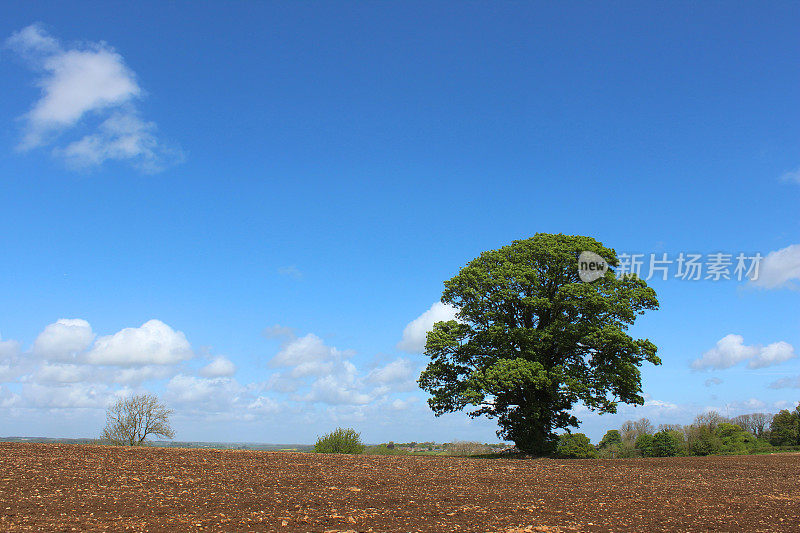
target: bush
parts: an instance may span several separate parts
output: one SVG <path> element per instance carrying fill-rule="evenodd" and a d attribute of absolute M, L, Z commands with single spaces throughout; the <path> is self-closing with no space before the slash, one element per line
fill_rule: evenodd
<path fill-rule="evenodd" d="M 597 458 L 597 453 L 595 449 L 591 444 L 590 440 L 585 434 L 579 433 L 572 434 L 566 433 L 559 436 L 558 442 L 556 448 L 556 453 L 559 457 L 566 458 Z"/>
<path fill-rule="evenodd" d="M 364 451 L 364 446 L 361 441 L 360 434 L 351 428 L 337 428 L 336 430 L 319 438 L 314 447 L 314 451 L 318 453 L 360 454 Z"/>

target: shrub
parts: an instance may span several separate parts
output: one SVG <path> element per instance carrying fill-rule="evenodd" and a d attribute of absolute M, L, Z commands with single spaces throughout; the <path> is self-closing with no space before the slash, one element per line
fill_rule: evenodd
<path fill-rule="evenodd" d="M 361 441 L 360 434 L 351 428 L 337 428 L 336 430 L 319 438 L 314 447 L 314 451 L 318 453 L 360 454 L 364 451 L 364 446 Z"/>
<path fill-rule="evenodd" d="M 559 457 L 568 458 L 597 458 L 597 453 L 595 449 L 591 444 L 590 440 L 584 433 L 566 433 L 559 436 L 556 448 L 556 453 Z"/>

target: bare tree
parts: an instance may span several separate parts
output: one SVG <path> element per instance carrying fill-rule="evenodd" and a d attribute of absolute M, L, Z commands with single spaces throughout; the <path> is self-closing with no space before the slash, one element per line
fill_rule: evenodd
<path fill-rule="evenodd" d="M 770 419 L 769 415 L 762 413 L 750 414 L 740 415 L 731 420 L 733 423 L 738 425 L 747 431 L 758 437 L 763 436 L 769 423 Z"/>
<path fill-rule="evenodd" d="M 728 422 L 728 419 L 716 411 L 711 410 L 703 413 L 696 416 L 694 423 L 695 426 L 700 427 L 705 426 L 714 431 L 720 423 Z"/>
<path fill-rule="evenodd" d="M 118 445 L 139 446 L 145 444 L 148 436 L 156 436 L 170 439 L 174 438 L 174 432 L 169 423 L 169 417 L 173 411 L 160 403 L 156 396 L 148 394 L 142 394 L 118 400 L 115 404 L 109 407 L 106 414 L 106 425 L 101 436 L 102 440 Z"/>
<path fill-rule="evenodd" d="M 621 425 L 620 432 L 623 442 L 630 444 L 634 444 L 638 437 L 644 434 L 652 435 L 655 429 L 650 420 L 646 418 L 643 418 L 636 421 L 631 421 L 629 420 Z"/>

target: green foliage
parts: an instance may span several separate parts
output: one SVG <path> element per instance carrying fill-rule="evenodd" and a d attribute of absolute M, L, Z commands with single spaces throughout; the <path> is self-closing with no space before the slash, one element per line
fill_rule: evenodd
<path fill-rule="evenodd" d="M 708 455 L 719 454 L 723 449 L 723 444 L 716 432 L 706 425 L 701 426 L 690 426 L 687 432 L 687 445 L 690 453 L 693 455 L 703 456 Z"/>
<path fill-rule="evenodd" d="M 653 456 L 653 441 L 654 439 L 653 435 L 647 434 L 642 434 L 637 437 L 635 444 L 635 448 L 640 452 L 642 456 L 649 457 Z"/>
<path fill-rule="evenodd" d="M 602 449 L 610 446 L 621 445 L 622 443 L 622 439 L 619 430 L 608 430 L 602 439 L 599 444 L 599 448 Z"/>
<path fill-rule="evenodd" d="M 617 279 L 611 268 L 602 278 L 587 284 L 580 280 L 577 265 L 581 251 L 597 252 L 611 267 L 618 266 L 616 252 L 590 237 L 539 234 L 496 250 L 484 252 L 445 284 L 442 301 L 458 308 L 458 321 L 438 322 L 428 334 L 425 353 L 431 360 L 419 378 L 420 387 L 432 395 L 428 402 L 436 415 L 473 408 L 468 415 L 497 418 L 500 429 L 497 434 L 526 453 L 543 454 L 553 450 L 556 430 L 579 426 L 579 421 L 569 410 L 579 402 L 596 411 L 615 413 L 618 403 L 643 404 L 640 367 L 645 361 L 660 365 L 655 345 L 648 340 L 631 338 L 626 331 L 640 313 L 659 307 L 655 293 L 643 280 L 631 276 Z"/>
<path fill-rule="evenodd" d="M 337 428 L 336 430 L 319 438 L 314 447 L 314 451 L 318 453 L 358 454 L 364 452 L 364 446 L 361 441 L 360 434 L 354 430 L 349 428 Z"/>
<path fill-rule="evenodd" d="M 684 443 L 683 435 L 675 431 L 667 430 L 663 430 L 658 432 L 653 436 L 650 447 L 650 456 L 657 457 L 669 457 L 678 455 L 682 450 Z"/>
<path fill-rule="evenodd" d="M 770 427 L 770 441 L 773 446 L 785 446 L 800 445 L 800 405 L 793 413 L 787 410 L 782 410 L 773 417 Z"/>
<path fill-rule="evenodd" d="M 570 434 L 566 433 L 559 436 L 556 448 L 556 453 L 559 457 L 566 458 L 597 458 L 597 453 L 593 445 L 591 445 L 590 440 L 585 434 L 581 433 Z"/>
<path fill-rule="evenodd" d="M 388 444 L 379 444 L 381 445 L 366 446 L 363 451 L 364 454 L 369 455 L 410 455 L 409 451 L 401 449 L 395 446 L 393 446 L 390 448 Z"/>

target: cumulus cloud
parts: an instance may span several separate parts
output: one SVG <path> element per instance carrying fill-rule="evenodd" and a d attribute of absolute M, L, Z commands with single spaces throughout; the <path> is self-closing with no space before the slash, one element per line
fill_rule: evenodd
<path fill-rule="evenodd" d="M 762 259 L 759 268 L 758 277 L 749 282 L 754 286 L 765 289 L 788 288 L 798 288 L 796 281 L 800 280 L 800 244 L 794 244 L 778 250 L 770 252 L 767 256 Z"/>
<path fill-rule="evenodd" d="M 33 383 L 23 385 L 22 396 L 27 405 L 43 408 L 84 408 L 97 409 L 106 407 L 118 394 L 105 384 L 78 383 L 60 384 L 47 384 Z"/>
<path fill-rule="evenodd" d="M 217 356 L 209 364 L 201 368 L 199 372 L 203 377 L 228 377 L 234 375 L 236 371 L 236 367 L 234 363 L 224 356 Z"/>
<path fill-rule="evenodd" d="M 407 325 L 404 329 L 401 340 L 397 345 L 397 349 L 409 353 L 420 353 L 424 352 L 425 344 L 427 338 L 427 334 L 433 327 L 436 322 L 454 320 L 456 317 L 457 310 L 454 306 L 440 302 L 436 302 L 426 311 Z"/>
<path fill-rule="evenodd" d="M 23 136 L 18 148 L 24 151 L 48 145 L 55 145 L 53 153 L 64 158 L 72 165 L 80 167 L 95 167 L 110 159 L 131 161 L 145 171 L 155 172 L 180 159 L 179 151 L 166 146 L 155 137 L 155 124 L 141 119 L 136 103 L 144 94 L 133 71 L 126 65 L 123 57 L 106 43 L 87 43 L 65 46 L 38 25 L 31 25 L 13 34 L 6 41 L 6 46 L 17 53 L 39 75 L 35 83 L 41 90 L 41 97 L 23 117 Z M 99 120 L 96 130 L 66 144 L 60 143 L 60 139 L 90 126 Z"/>
<path fill-rule="evenodd" d="M 90 364 L 127 366 L 132 365 L 168 365 L 175 364 L 193 357 L 193 352 L 184 334 L 171 328 L 166 324 L 158 320 L 153 319 L 145 323 L 140 328 L 125 328 L 115 334 L 98 338 L 90 351 L 86 354 L 86 359 Z"/>
<path fill-rule="evenodd" d="M 744 361 L 748 361 L 748 368 L 756 369 L 776 365 L 797 357 L 791 344 L 781 341 L 766 346 L 752 345 L 745 345 L 742 335 L 729 334 L 718 341 L 715 347 L 705 352 L 702 356 L 691 363 L 691 367 L 696 370 L 716 369 L 717 370 L 730 368 Z"/>
<path fill-rule="evenodd" d="M 91 343 L 95 336 L 89 323 L 82 319 L 59 319 L 54 323 L 47 325 L 34 342 L 32 349 L 32 353 L 37 356 L 51 360 L 67 360 L 74 359 L 78 353 L 83 352 Z"/>
<path fill-rule="evenodd" d="M 91 373 L 91 369 L 81 365 L 71 364 L 57 364 L 44 363 L 35 374 L 35 382 L 42 382 L 65 383 L 75 383 L 85 381 Z"/>
<path fill-rule="evenodd" d="M 320 402 L 335 405 L 341 404 L 354 405 L 363 405 L 369 403 L 372 399 L 371 395 L 363 392 L 363 383 L 358 377 L 357 370 L 352 363 L 345 361 L 336 372 L 317 379 L 312 383 L 310 392 L 302 399 L 309 402 Z"/>
<path fill-rule="evenodd" d="M 719 385 L 723 383 L 722 379 L 715 377 L 711 377 L 713 378 L 706 379 L 704 383 L 705 386 L 708 387 Z"/>
<path fill-rule="evenodd" d="M 347 350 L 343 351 L 331 346 L 326 345 L 321 338 L 310 333 L 300 338 L 292 338 L 285 343 L 277 355 L 271 360 L 270 364 L 275 367 L 291 367 L 290 373 L 291 377 L 298 378 L 306 376 L 317 376 L 332 373 L 337 364 L 352 356 L 354 352 Z"/>
<path fill-rule="evenodd" d="M 231 378 L 204 378 L 186 375 L 178 374 L 168 382 L 166 388 L 168 401 L 174 404 L 179 404 L 195 408 L 218 412 L 229 409 L 239 402 L 241 398 L 246 392 L 246 388 Z"/>

